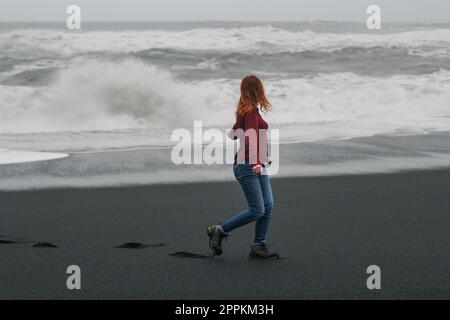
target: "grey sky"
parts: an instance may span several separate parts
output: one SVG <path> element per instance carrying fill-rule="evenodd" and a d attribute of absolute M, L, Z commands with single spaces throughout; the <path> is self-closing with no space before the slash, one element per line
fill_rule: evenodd
<path fill-rule="evenodd" d="M 199 20 L 288 21 L 333 20 L 340 21 L 362 21 L 366 19 L 365 9 L 371 4 L 377 4 L 382 8 L 382 21 L 411 22 L 445 22 L 450 23 L 450 0 L 444 0 L 0 0 L 0 21 L 65 21 L 66 17 L 65 10 L 69 4 L 75 4 L 80 6 L 82 10 L 82 17 L 84 21 L 127 21 L 182 20 L 186 21 Z"/>

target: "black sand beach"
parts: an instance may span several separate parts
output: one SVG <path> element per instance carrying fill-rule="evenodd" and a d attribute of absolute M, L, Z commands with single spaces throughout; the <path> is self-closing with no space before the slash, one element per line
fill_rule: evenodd
<path fill-rule="evenodd" d="M 388 174 L 309 178 L 272 179 L 275 199 L 274 217 L 269 242 L 285 258 L 272 261 L 255 261 L 247 258 L 252 225 L 236 231 L 225 244 L 225 253 L 221 257 L 201 259 L 169 255 L 181 251 L 203 254 L 209 253 L 205 229 L 208 224 L 217 223 L 244 207 L 244 197 L 236 183 L 215 183 L 87 189 L 64 189 L 11 192 L 0 192 L 0 257 L 0 299 L 84 299 L 88 298 L 151 299 L 357 299 L 414 299 L 419 298 L 450 299 L 450 198 L 450 169 Z M 366 267 L 374 264 L 381 266 L 382 290 L 369 291 L 366 287 Z M 66 289 L 66 267 L 74 264 L 80 266 L 82 274 L 82 291 Z M 114 248 L 126 242 L 138 242 L 151 245 L 141 249 Z M 32 247 L 40 241 L 55 244 L 57 248 Z"/>

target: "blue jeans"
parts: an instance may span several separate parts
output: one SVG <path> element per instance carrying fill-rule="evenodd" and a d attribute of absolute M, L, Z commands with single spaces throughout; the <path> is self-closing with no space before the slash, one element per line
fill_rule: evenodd
<path fill-rule="evenodd" d="M 235 164 L 233 167 L 234 174 L 243 189 L 248 205 L 248 209 L 236 215 L 223 223 L 222 226 L 223 230 L 227 233 L 237 228 L 252 222 L 256 220 L 255 228 L 254 243 L 264 243 L 272 215 L 273 203 L 273 198 L 272 191 L 268 175 L 264 174 L 258 175 L 253 172 L 251 164 Z"/>

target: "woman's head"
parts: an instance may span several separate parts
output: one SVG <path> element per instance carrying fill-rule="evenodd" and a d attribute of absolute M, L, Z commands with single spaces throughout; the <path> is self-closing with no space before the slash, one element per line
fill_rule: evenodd
<path fill-rule="evenodd" d="M 265 112 L 269 111 L 271 109 L 271 105 L 265 95 L 264 87 L 262 82 L 257 76 L 251 75 L 247 75 L 242 81 L 240 90 L 241 94 L 237 108 L 236 115 L 242 115 L 251 111 L 259 105 L 261 110 Z"/>

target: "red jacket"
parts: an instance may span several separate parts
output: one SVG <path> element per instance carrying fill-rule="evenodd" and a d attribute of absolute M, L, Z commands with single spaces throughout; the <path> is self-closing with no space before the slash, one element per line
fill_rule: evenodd
<path fill-rule="evenodd" d="M 235 156 L 235 163 L 244 163 L 244 162 L 252 164 L 264 164 L 269 162 L 268 155 L 268 147 L 267 136 L 268 124 L 260 115 L 258 108 L 256 108 L 252 111 L 247 113 L 242 116 L 236 116 L 236 122 L 233 127 L 231 137 L 235 139 L 240 138 L 240 146 Z M 245 143 L 242 142 L 245 138 Z"/>

